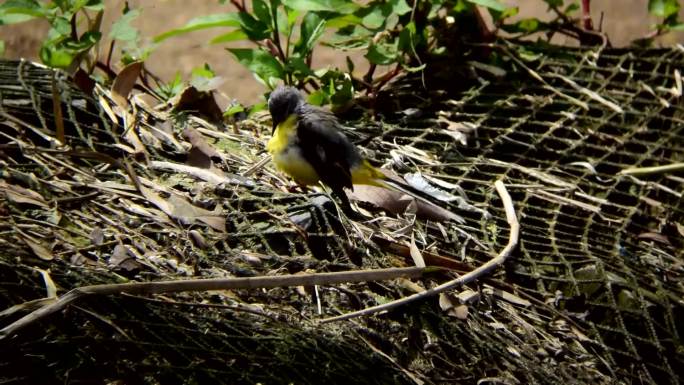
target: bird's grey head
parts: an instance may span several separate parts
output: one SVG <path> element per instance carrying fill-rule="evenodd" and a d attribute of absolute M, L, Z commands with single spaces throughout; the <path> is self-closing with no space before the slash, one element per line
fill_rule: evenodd
<path fill-rule="evenodd" d="M 273 132 L 274 132 L 278 124 L 286 120 L 290 115 L 294 113 L 299 106 L 304 103 L 304 99 L 301 93 L 296 88 L 288 86 L 280 86 L 269 95 L 268 106 L 272 119 L 273 125 Z"/>

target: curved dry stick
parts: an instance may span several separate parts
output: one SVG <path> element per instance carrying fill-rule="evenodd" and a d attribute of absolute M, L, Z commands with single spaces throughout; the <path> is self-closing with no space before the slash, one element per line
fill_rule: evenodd
<path fill-rule="evenodd" d="M 73 289 L 55 301 L 32 312 L 0 330 L 0 340 L 7 338 L 15 334 L 21 329 L 51 314 L 61 310 L 78 300 L 89 295 L 107 295 L 124 293 L 133 294 L 152 294 L 176 292 L 266 288 L 296 286 L 328 285 L 342 283 L 393 279 L 401 277 L 414 278 L 420 277 L 427 272 L 435 270 L 434 268 L 407 267 L 409 268 L 393 268 L 369 270 L 272 276 L 230 278 L 181 280 L 152 282 L 139 282 L 120 284 L 110 284 L 86 286 Z"/>
<path fill-rule="evenodd" d="M 509 239 L 505 248 L 494 258 L 470 272 L 460 277 L 428 290 L 397 300 L 358 311 L 348 313 L 338 316 L 327 318 L 319 322 L 325 323 L 344 320 L 348 319 L 372 314 L 388 310 L 436 295 L 441 293 L 472 282 L 490 273 L 496 268 L 504 263 L 518 243 L 520 227 L 516 215 L 512 200 L 501 180 L 495 181 L 495 187 L 503 202 L 507 220 L 510 226 Z"/>

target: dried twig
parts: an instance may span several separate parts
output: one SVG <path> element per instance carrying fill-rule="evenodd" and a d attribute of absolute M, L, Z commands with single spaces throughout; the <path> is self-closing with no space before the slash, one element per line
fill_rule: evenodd
<path fill-rule="evenodd" d="M 132 294 L 152 294 L 176 292 L 220 290 L 265 288 L 299 286 L 327 285 L 351 282 L 360 282 L 392 279 L 401 277 L 416 278 L 421 277 L 429 269 L 414 267 L 407 268 L 394 268 L 370 270 L 276 276 L 247 277 L 233 278 L 179 280 L 152 282 L 139 282 L 120 284 L 110 284 L 86 286 L 71 290 L 54 302 L 32 312 L 0 330 L 0 340 L 7 338 L 27 326 L 51 314 L 61 310 L 78 300 L 89 295 L 108 295 L 125 293 Z"/>
<path fill-rule="evenodd" d="M 320 322 L 325 323 L 344 320 L 357 317 L 369 315 L 388 310 L 420 300 L 431 297 L 464 285 L 479 279 L 485 276 L 504 263 L 510 256 L 512 252 L 518 243 L 520 226 L 516 216 L 512 200 L 501 180 L 497 180 L 494 185 L 502 200 L 510 228 L 508 244 L 496 257 L 472 271 L 460 277 L 433 288 L 398 300 L 368 308 L 362 310 L 324 319 Z"/>
<path fill-rule="evenodd" d="M 654 174 L 671 173 L 684 170 L 684 162 L 679 163 L 675 163 L 667 165 L 648 167 L 639 167 L 627 168 L 620 171 L 618 175 L 626 175 L 641 176 Z"/>

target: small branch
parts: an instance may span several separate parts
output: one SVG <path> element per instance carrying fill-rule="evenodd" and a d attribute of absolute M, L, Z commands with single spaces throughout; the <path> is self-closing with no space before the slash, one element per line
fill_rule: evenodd
<path fill-rule="evenodd" d="M 322 323 L 334 322 L 377 313 L 382 311 L 386 311 L 410 303 L 425 299 L 467 284 L 477 280 L 489 274 L 504 263 L 510 256 L 513 250 L 517 247 L 520 228 L 515 211 L 512 200 L 501 180 L 495 181 L 495 187 L 502 200 L 508 222 L 510 226 L 509 239 L 505 248 L 494 258 L 472 271 L 460 277 L 428 290 L 397 300 L 358 311 L 345 314 L 321 320 Z"/>
<path fill-rule="evenodd" d="M 246 6 L 244 2 L 239 2 L 236 0 L 231 0 L 231 4 L 232 4 L 241 12 L 247 12 L 246 10 Z"/>
<path fill-rule="evenodd" d="M 278 50 L 279 58 L 280 56 L 282 63 L 286 65 L 287 57 L 285 53 L 282 48 L 282 45 L 280 39 L 280 34 L 277 19 L 277 6 L 271 9 L 273 24 L 273 32 L 274 42 Z"/>
<path fill-rule="evenodd" d="M 376 64 L 371 63 L 367 72 L 363 77 L 362 79 L 365 83 L 370 84 L 374 83 L 373 82 L 372 78 L 377 66 Z M 370 91 L 370 88 L 366 91 Z"/>
<path fill-rule="evenodd" d="M 109 68 L 111 71 L 111 58 L 112 58 L 116 40 L 112 40 L 110 43 L 106 60 L 105 64 L 107 68 Z"/>
<path fill-rule="evenodd" d="M 393 279 L 401 277 L 414 278 L 420 278 L 428 269 L 409 266 L 408 268 L 394 268 L 370 270 L 290 275 L 210 279 L 200 279 L 147 282 L 138 282 L 122 284 L 112 284 L 85 286 L 73 289 L 62 296 L 56 301 L 32 312 L 0 330 L 0 340 L 10 337 L 25 327 L 63 309 L 82 298 L 91 295 L 108 295 L 125 293 L 132 294 L 153 294 L 177 292 L 266 288 L 298 286 L 329 285 L 342 283 L 371 281 Z"/>
<path fill-rule="evenodd" d="M 641 176 L 654 174 L 671 173 L 680 171 L 684 171 L 684 162 L 683 162 L 666 165 L 649 167 L 640 167 L 627 168 L 620 171 L 617 175 L 626 175 Z"/>

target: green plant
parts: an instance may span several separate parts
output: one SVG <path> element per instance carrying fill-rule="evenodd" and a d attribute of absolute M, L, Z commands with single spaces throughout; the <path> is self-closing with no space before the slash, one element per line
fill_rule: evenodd
<path fill-rule="evenodd" d="M 507 9 L 497 0 L 448 0 L 414 1 L 411 5 L 405 0 L 374 0 L 362 5 L 350 0 L 254 0 L 249 9 L 244 2 L 232 0 L 232 5 L 239 11 L 194 18 L 182 27 L 163 33 L 155 38 L 156 43 L 180 34 L 208 28 L 228 28 L 227 32 L 216 36 L 210 43 L 226 43 L 238 40 L 250 40 L 256 48 L 228 48 L 238 61 L 252 71 L 258 80 L 272 90 L 279 81 L 306 89 L 310 92 L 309 101 L 315 104 L 343 105 L 349 102 L 358 90 L 373 95 L 399 73 L 425 70 L 421 55 L 436 47 L 437 25 L 445 14 L 472 12 L 476 10 L 475 5 L 481 5 L 495 11 Z M 362 78 L 356 78 L 353 74 L 355 65 L 348 56 L 346 70 L 327 68 L 315 69 L 311 66 L 314 49 L 320 43 L 342 50 L 363 50 L 370 68 Z M 383 74 L 375 75 L 378 67 L 387 68 Z"/>
<path fill-rule="evenodd" d="M 680 7 L 679 0 L 649 0 L 648 6 L 648 10 L 650 14 L 663 20 L 655 26 L 654 30 L 646 39 L 650 40 L 655 37 L 671 31 L 684 31 L 684 23 L 680 22 L 679 17 L 679 13 Z"/>
<path fill-rule="evenodd" d="M 5 24 L 21 22 L 34 18 L 44 18 L 49 22 L 51 27 L 40 49 L 40 58 L 47 65 L 60 68 L 67 68 L 82 58 L 84 53 L 91 49 L 101 38 L 100 26 L 104 4 L 102 0 L 81 0 L 41 2 L 34 0 L 8 0 L 0 6 L 0 23 Z M 77 29 L 77 18 L 82 15 L 86 17 L 87 25 L 83 32 L 79 33 Z M 88 11 L 96 12 L 92 17 Z"/>
<path fill-rule="evenodd" d="M 49 22 L 51 28 L 41 46 L 39 55 L 42 62 L 51 67 L 67 69 L 73 71 L 79 68 L 85 61 L 87 73 L 91 73 L 95 67 L 100 67 L 109 75 L 114 75 L 109 63 L 115 41 L 121 41 L 124 45 L 122 58 L 124 64 L 146 58 L 152 48 L 144 49 L 139 48 L 139 33 L 129 23 L 139 15 L 138 10 L 130 10 L 126 4 L 122 17 L 115 22 L 109 35 L 111 41 L 106 63 L 98 62 L 98 46 L 102 39 L 101 25 L 104 9 L 104 0 L 59 0 L 49 1 L 27 0 L 8 0 L 0 5 L 0 25 L 18 23 L 37 18 L 42 18 Z"/>

